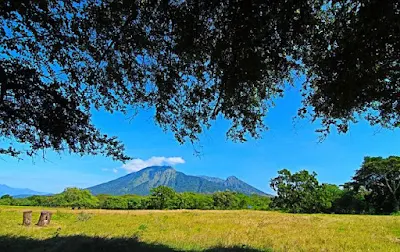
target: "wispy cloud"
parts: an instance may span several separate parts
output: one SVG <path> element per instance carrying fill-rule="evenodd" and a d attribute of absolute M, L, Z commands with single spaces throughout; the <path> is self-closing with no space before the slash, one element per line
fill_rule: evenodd
<path fill-rule="evenodd" d="M 181 157 L 152 157 L 149 159 L 145 160 L 139 159 L 135 159 L 131 160 L 120 167 L 128 172 L 134 172 L 150 166 L 170 165 L 172 166 L 185 163 L 184 159 Z"/>
<path fill-rule="evenodd" d="M 119 170 L 116 168 L 102 168 L 101 170 L 105 172 L 109 172 L 118 173 Z"/>

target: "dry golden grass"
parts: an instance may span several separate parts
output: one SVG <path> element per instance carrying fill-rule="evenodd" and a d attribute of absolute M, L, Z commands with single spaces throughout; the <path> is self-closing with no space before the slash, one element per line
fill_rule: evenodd
<path fill-rule="evenodd" d="M 216 247 L 245 247 L 259 250 L 290 251 L 400 251 L 400 216 L 337 215 L 317 214 L 290 214 L 275 212 L 249 211 L 211 211 L 189 210 L 165 211 L 123 211 L 50 209 L 53 213 L 53 219 L 50 227 L 40 228 L 35 226 L 27 227 L 22 226 L 22 211 L 28 209 L 33 210 L 33 220 L 37 221 L 41 208 L 13 207 L 0 207 L 0 235 L 3 241 L 9 237 L 28 237 L 37 240 L 78 235 L 88 237 L 119 238 L 126 238 L 137 237 L 140 242 L 147 244 L 160 244 L 172 249 L 181 250 L 204 250 Z"/>

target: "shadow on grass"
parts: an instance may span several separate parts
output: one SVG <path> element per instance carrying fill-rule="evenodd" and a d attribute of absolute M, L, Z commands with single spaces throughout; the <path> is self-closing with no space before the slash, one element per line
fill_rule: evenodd
<path fill-rule="evenodd" d="M 178 250 L 159 244 L 150 244 L 138 241 L 136 238 L 104 238 L 98 237 L 78 236 L 56 237 L 43 240 L 38 240 L 25 237 L 18 237 L 0 236 L 0 251 L 5 252 L 51 252 L 55 251 L 70 252 L 113 251 L 111 252 L 138 251 L 163 252 L 166 251 L 184 251 L 182 250 Z M 208 252 L 215 252 L 219 251 L 226 252 L 232 252 L 236 251 L 245 252 L 256 252 L 261 251 L 250 248 L 243 246 L 245 247 L 228 247 L 230 248 L 218 247 L 202 250 Z"/>

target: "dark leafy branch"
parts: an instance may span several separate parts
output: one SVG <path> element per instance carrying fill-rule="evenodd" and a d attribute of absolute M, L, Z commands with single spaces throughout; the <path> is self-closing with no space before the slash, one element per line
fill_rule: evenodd
<path fill-rule="evenodd" d="M 227 137 L 239 141 L 245 141 L 247 137 L 258 137 L 265 127 L 264 118 L 276 97 L 282 96 L 286 83 L 292 83 L 293 72 L 305 73 L 308 77 L 304 87 L 304 106 L 299 111 L 300 116 L 323 120 L 321 132 L 328 134 L 332 125 L 342 132 L 347 132 L 350 122 L 357 121 L 357 116 L 362 115 L 372 124 L 398 128 L 400 111 L 399 56 L 399 3 L 393 0 L 344 1 L 310 0 L 289 1 L 195 0 L 99 1 L 91 0 L 59 1 L 5 0 L 0 3 L 0 18 L 2 25 L 0 29 L 1 85 L 0 129 L 2 137 L 28 144 L 33 152 L 47 148 L 90 154 L 102 153 L 124 161 L 127 157 L 123 153 L 123 147 L 115 138 L 104 136 L 91 123 L 90 109 L 102 109 L 127 113 L 130 109 L 153 108 L 155 122 L 166 130 L 171 130 L 180 143 L 198 140 L 198 136 L 220 115 L 232 122 Z M 9 153 L 10 148 L 6 147 L 1 153 Z"/>

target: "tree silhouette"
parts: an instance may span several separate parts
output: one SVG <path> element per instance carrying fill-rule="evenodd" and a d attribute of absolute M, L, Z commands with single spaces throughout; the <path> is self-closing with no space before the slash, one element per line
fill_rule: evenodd
<path fill-rule="evenodd" d="M 313 0 L 279 1 L 251 0 L 212 0 L 208 1 L 190 0 L 133 0 L 77 0 L 73 1 L 45 0 L 5 0 L 0 3 L 0 127 L 0 135 L 6 143 L 0 153 L 16 156 L 22 153 L 33 155 L 44 149 L 66 150 L 81 154 L 103 154 L 122 161 L 127 159 L 123 146 L 116 138 L 102 134 L 90 121 L 93 109 L 127 113 L 133 109 L 154 108 L 154 121 L 164 129 L 172 131 L 178 142 L 196 141 L 200 133 L 211 126 L 212 121 L 221 116 L 232 122 L 227 137 L 237 141 L 245 141 L 247 137 L 259 137 L 262 130 L 266 128 L 263 120 L 275 97 L 282 96 L 286 84 L 293 83 L 293 73 L 306 74 L 307 80 L 303 85 L 304 106 L 299 109 L 299 116 L 322 120 L 321 132 L 328 134 L 332 125 L 342 132 L 347 132 L 349 123 L 363 116 L 371 123 L 389 127 L 398 127 L 400 110 L 399 57 L 399 2 L 392 0 L 341 1 Z M 14 141 L 25 144 L 22 148 L 7 144 Z"/>
<path fill-rule="evenodd" d="M 400 209 L 400 157 L 396 156 L 390 156 L 386 158 L 378 157 L 365 157 L 363 162 L 361 168 L 356 171 L 356 175 L 353 177 L 354 183 L 357 187 L 364 186 L 370 193 L 366 198 L 372 203 L 370 204 L 375 206 L 378 210 L 383 209 L 389 212 L 398 212 Z"/>

